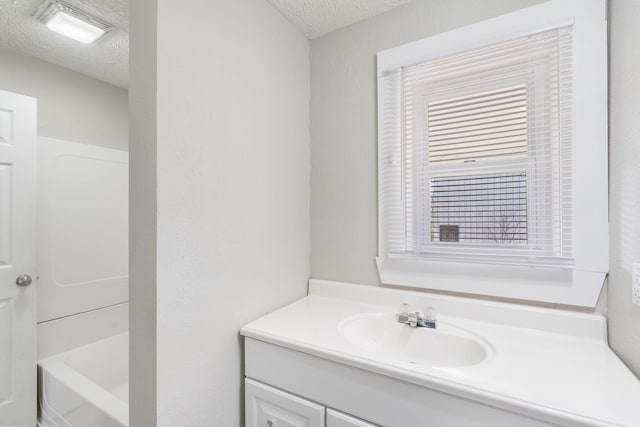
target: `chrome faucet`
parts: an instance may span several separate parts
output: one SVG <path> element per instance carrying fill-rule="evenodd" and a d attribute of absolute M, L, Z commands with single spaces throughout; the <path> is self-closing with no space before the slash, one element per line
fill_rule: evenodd
<path fill-rule="evenodd" d="M 436 329 L 436 310 L 432 307 L 425 307 L 423 314 L 417 311 L 411 312 L 409 304 L 403 302 L 400 306 L 397 316 L 397 321 L 400 323 L 406 324 L 412 327 L 428 327 L 426 328 Z"/>

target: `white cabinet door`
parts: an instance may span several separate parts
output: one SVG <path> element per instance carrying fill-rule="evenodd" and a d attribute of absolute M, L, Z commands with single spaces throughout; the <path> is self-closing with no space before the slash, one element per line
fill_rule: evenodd
<path fill-rule="evenodd" d="M 322 406 L 263 384 L 249 379 L 245 379 L 245 427 L 325 427 L 325 408 Z"/>
<path fill-rule="evenodd" d="M 35 272 L 36 184 L 36 99 L 0 90 L 0 426 L 36 426 L 36 276 Z"/>
<path fill-rule="evenodd" d="M 331 409 L 327 409 L 327 420 L 326 427 L 378 427 L 375 425 L 337 411 Z"/>

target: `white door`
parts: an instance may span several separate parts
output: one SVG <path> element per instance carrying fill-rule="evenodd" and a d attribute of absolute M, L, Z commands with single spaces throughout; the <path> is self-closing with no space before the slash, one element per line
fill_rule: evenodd
<path fill-rule="evenodd" d="M 36 287 L 35 283 L 36 223 L 36 99 L 7 92 L 0 91 L 0 426 L 36 426 L 36 390 Z"/>
<path fill-rule="evenodd" d="M 250 379 L 245 378 L 245 427 L 325 427 L 325 407 Z"/>

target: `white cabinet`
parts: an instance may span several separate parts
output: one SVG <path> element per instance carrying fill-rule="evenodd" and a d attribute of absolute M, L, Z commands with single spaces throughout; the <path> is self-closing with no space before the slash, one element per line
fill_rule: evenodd
<path fill-rule="evenodd" d="M 247 387 L 247 427 L 322 426 L 326 418 L 327 427 L 369 427 L 373 426 L 394 427 L 419 426 L 457 427 L 461 426 L 486 427 L 548 427 L 567 424 L 533 418 L 528 414 L 520 414 L 498 407 L 485 404 L 410 383 L 262 341 L 245 337 L 245 372 L 248 384 L 258 381 L 262 386 L 288 397 L 282 404 L 262 396 L 250 397 L 254 387 Z M 269 412 L 288 410 L 297 413 L 301 411 L 298 406 L 284 405 L 291 399 L 297 402 L 302 402 L 322 413 L 322 421 L 318 424 L 312 424 L 304 418 L 307 411 L 298 416 L 301 422 L 285 424 L 267 424 L 268 419 L 259 420 L 258 405 L 269 405 Z M 335 416 L 337 411 L 350 416 Z M 258 397 L 265 401 L 250 402 Z"/>
<path fill-rule="evenodd" d="M 326 427 L 379 427 L 375 425 L 331 409 L 327 409 L 326 414 Z"/>
<path fill-rule="evenodd" d="M 307 400 L 245 377 L 245 427 L 379 427 L 375 425 L 332 409 L 327 408 Z"/>
<path fill-rule="evenodd" d="M 247 378 L 245 382 L 245 427 L 325 427 L 325 408 L 317 404 Z"/>

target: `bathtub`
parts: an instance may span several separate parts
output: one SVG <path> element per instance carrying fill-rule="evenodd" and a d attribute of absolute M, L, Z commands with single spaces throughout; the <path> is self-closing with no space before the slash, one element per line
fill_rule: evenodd
<path fill-rule="evenodd" d="M 83 427 L 87 426 L 98 427 L 121 427 L 129 425 L 129 415 L 128 392 L 129 388 L 128 367 L 128 333 L 123 333 L 38 361 L 39 380 L 39 425 L 49 427 Z"/>

